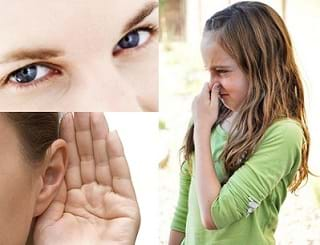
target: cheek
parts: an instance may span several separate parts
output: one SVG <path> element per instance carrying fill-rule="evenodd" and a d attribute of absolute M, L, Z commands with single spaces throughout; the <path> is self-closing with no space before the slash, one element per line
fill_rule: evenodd
<path fill-rule="evenodd" d="M 240 98 L 245 98 L 247 96 L 248 90 L 248 82 L 247 80 L 243 80 L 240 82 L 241 86 L 239 88 L 239 95 L 242 97 Z"/>
<path fill-rule="evenodd" d="M 228 88 L 233 95 L 238 98 L 243 98 L 247 95 L 248 87 L 248 83 L 246 79 L 241 76 L 237 76 L 230 80 L 227 85 L 228 85 Z"/>
<path fill-rule="evenodd" d="M 234 78 L 230 77 L 226 78 L 224 78 L 220 80 L 220 83 L 222 87 L 222 91 L 223 89 L 225 93 L 226 92 L 230 94 L 236 94 L 238 89 L 237 86 L 237 82 Z"/>
<path fill-rule="evenodd" d="M 126 63 L 126 66 L 118 66 L 118 74 L 121 74 L 121 78 L 124 84 L 126 84 L 133 92 L 139 103 L 144 109 L 148 110 L 157 111 L 158 107 L 158 58 L 155 54 L 157 50 L 152 48 L 148 48 L 148 50 L 142 50 L 140 55 L 135 56 L 135 59 L 130 59 L 130 62 Z"/>
<path fill-rule="evenodd" d="M 0 170 L 0 218 L 0 244 L 24 244 L 27 237 L 30 225 L 32 220 L 33 214 L 33 194 L 31 182 L 25 173 L 21 175 L 16 170 L 14 174 L 8 171 L 5 173 Z"/>

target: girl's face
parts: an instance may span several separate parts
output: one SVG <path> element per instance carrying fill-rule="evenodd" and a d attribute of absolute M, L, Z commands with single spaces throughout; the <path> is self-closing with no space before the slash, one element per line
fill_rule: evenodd
<path fill-rule="evenodd" d="M 202 56 L 206 67 L 209 70 L 211 78 L 211 82 L 220 84 L 220 91 L 219 95 L 221 100 L 227 108 L 233 111 L 237 111 L 240 107 L 244 100 L 247 94 L 248 90 L 248 82 L 245 75 L 237 64 L 234 59 L 229 56 L 218 43 L 215 39 L 212 33 L 205 33 L 202 40 L 201 47 Z"/>
<path fill-rule="evenodd" d="M 98 111 L 137 111 L 142 110 L 157 111 L 158 107 L 158 18 L 157 1 L 151 0 L 138 0 L 132 1 L 122 0 L 114 1 L 96 0 L 92 1 L 84 0 L 61 0 L 49 1 L 37 0 L 13 1 L 1 0 L 2 6 L 0 21 L 0 109 L 13 110 Z"/>
<path fill-rule="evenodd" d="M 40 175 L 37 170 L 24 160 L 20 147 L 20 143 L 14 128 L 6 120 L 3 115 L 0 115 L 0 130 L 1 134 L 0 141 L 0 221 L 0 244 L 24 244 L 28 235 L 30 226 L 33 216 L 33 212 L 39 190 L 39 185 Z"/>

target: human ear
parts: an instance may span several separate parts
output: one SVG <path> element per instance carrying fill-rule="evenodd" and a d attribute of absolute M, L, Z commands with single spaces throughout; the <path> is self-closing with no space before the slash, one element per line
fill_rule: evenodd
<path fill-rule="evenodd" d="M 41 171 L 41 188 L 37 196 L 36 203 L 34 211 L 34 217 L 41 215 L 45 211 L 52 201 L 57 194 L 59 190 L 64 179 L 65 174 L 68 162 L 67 149 L 67 145 L 65 141 L 61 139 L 57 139 L 57 140 L 53 142 L 49 148 L 46 153 L 45 161 L 43 169 Z"/>

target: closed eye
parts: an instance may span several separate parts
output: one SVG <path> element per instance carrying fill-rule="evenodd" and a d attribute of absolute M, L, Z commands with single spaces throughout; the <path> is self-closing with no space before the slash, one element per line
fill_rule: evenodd
<path fill-rule="evenodd" d="M 228 70 L 216 70 L 218 71 L 216 72 L 221 74 L 229 72 Z"/>

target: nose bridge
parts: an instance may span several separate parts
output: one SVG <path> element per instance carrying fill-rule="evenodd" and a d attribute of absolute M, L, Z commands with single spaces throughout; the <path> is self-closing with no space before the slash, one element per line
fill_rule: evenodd
<path fill-rule="evenodd" d="M 93 66 L 95 67 L 96 74 L 92 74 L 96 81 L 98 81 L 98 85 L 94 90 L 95 96 L 101 100 L 108 100 L 108 103 L 113 103 L 113 108 L 119 108 L 119 110 L 134 110 L 139 111 L 141 110 L 138 104 L 135 91 L 131 86 L 129 81 L 123 77 L 121 71 L 117 65 L 112 61 L 112 57 L 110 57 L 103 60 L 104 61 L 93 62 Z M 113 101 L 117 101 L 116 105 Z M 121 99 L 119 102 L 119 97 Z"/>
<path fill-rule="evenodd" d="M 77 81 L 77 91 L 83 91 L 82 94 L 86 94 L 88 96 L 93 97 L 96 99 L 100 99 L 103 97 L 107 97 L 111 93 L 116 95 L 119 91 L 119 82 L 120 78 L 115 69 L 110 61 L 99 59 L 95 59 L 87 59 L 86 61 L 79 64 L 78 65 L 73 72 L 75 74 L 73 79 Z"/>
<path fill-rule="evenodd" d="M 72 70 L 73 75 L 72 79 L 77 81 L 77 86 L 75 86 L 76 82 L 72 83 L 73 86 L 70 89 L 73 93 L 82 94 L 81 99 L 82 103 L 90 103 L 92 100 L 99 104 L 100 108 L 110 108 L 109 111 L 141 111 L 140 107 L 137 101 L 136 94 L 129 81 L 123 77 L 121 71 L 117 65 L 113 62 L 112 57 L 100 55 L 102 56 L 93 56 L 86 59 L 82 62 L 78 63 L 76 67 Z M 78 100 L 79 96 L 77 96 Z"/>
<path fill-rule="evenodd" d="M 211 76 L 211 83 L 213 84 L 220 83 L 219 77 L 213 74 Z"/>

